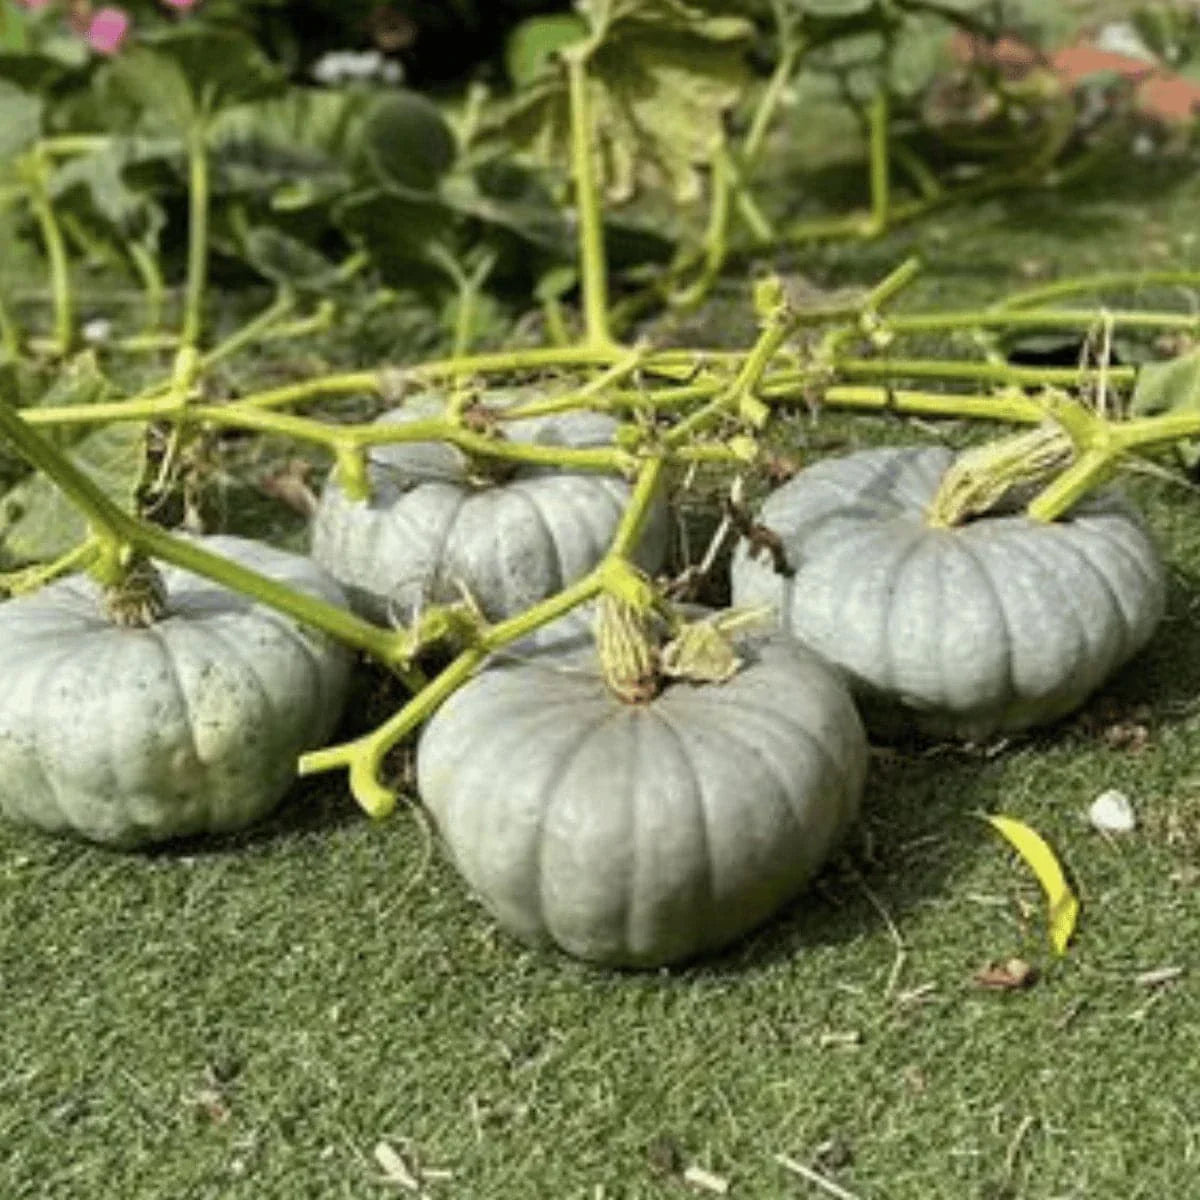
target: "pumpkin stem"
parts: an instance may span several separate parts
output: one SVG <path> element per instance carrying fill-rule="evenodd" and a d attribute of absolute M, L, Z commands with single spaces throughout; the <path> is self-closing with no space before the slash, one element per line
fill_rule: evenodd
<path fill-rule="evenodd" d="M 1068 465 L 1074 457 L 1074 445 L 1068 433 L 1058 424 L 1045 424 L 1004 439 L 968 450 L 959 456 L 944 475 L 927 512 L 927 524 L 936 528 L 955 527 L 972 517 L 991 512 L 1004 501 L 1015 487 L 1037 483 Z"/>
<path fill-rule="evenodd" d="M 106 586 L 103 595 L 105 612 L 115 625 L 127 628 L 145 628 L 158 620 L 167 612 L 167 595 L 160 573 L 148 557 L 135 553 L 129 560 L 122 581 Z"/>
<path fill-rule="evenodd" d="M 602 674 L 609 688 L 623 701 L 631 704 L 644 703 L 654 698 L 660 688 L 659 653 L 650 612 L 640 610 L 625 600 L 604 592 L 598 599 L 595 633 Z"/>

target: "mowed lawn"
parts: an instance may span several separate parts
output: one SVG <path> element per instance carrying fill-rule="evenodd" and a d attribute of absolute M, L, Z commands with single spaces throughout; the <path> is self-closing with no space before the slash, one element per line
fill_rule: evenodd
<path fill-rule="evenodd" d="M 1159 479 L 1128 479 L 1172 566 L 1170 613 L 1155 642 L 1078 719 L 1003 746 L 880 748 L 872 763 L 864 819 L 845 855 L 782 917 L 722 958 L 676 972 L 613 975 L 523 948 L 499 933 L 467 894 L 412 809 L 376 825 L 358 813 L 340 776 L 303 784 L 271 824 L 243 838 L 126 856 L 0 827 L 0 1196 L 5 1200 L 286 1200 L 417 1195 L 406 1172 L 433 1198 L 589 1200 L 717 1194 L 756 1199 L 822 1194 L 776 1156 L 810 1167 L 859 1200 L 1188 1197 L 1200 1168 L 1200 495 Z M 875 280 L 914 248 L 926 256 L 926 275 L 904 303 L 975 305 L 1037 278 L 1115 267 L 1200 266 L 1200 185 L 1132 159 L 1129 170 L 1068 195 L 1027 196 L 941 216 L 868 247 L 826 250 L 795 262 L 826 286 Z M 1084 899 L 1078 938 L 1060 961 L 1046 947 L 1041 896 L 1023 866 L 976 815 L 999 810 L 1030 822 L 1054 842 Z M 824 444 L 951 436 L 964 430 L 831 417 L 815 434 Z M 1109 842 L 1088 826 L 1086 806 L 1110 786 L 1127 791 L 1140 817 L 1135 835 Z M 1022 991 L 988 991 L 973 980 L 981 966 L 1018 955 L 1038 968 L 1038 981 Z M 374 1151 L 384 1141 L 406 1166 L 383 1171 Z"/>

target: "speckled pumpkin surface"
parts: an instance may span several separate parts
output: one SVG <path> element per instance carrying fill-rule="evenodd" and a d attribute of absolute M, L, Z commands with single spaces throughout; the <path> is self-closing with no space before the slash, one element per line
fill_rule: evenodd
<path fill-rule="evenodd" d="M 954 456 L 947 448 L 879 448 L 817 463 L 770 495 L 758 520 L 779 536 L 794 576 L 784 577 L 742 543 L 735 552 L 731 578 L 735 605 L 774 604 L 786 630 L 847 673 L 870 728 L 888 736 L 914 729 L 938 736 L 981 737 L 1049 722 L 1075 709 L 1115 670 L 1147 643 L 1164 613 L 1165 569 L 1151 539 L 1133 510 L 1115 492 L 1096 493 L 1059 521 L 1043 525 L 1020 515 L 990 515 L 953 528 L 932 528 L 924 514 Z"/>
<path fill-rule="evenodd" d="M 333 476 L 324 490 L 312 529 L 312 555 L 345 585 L 356 608 L 377 621 L 394 615 L 406 621 L 421 604 L 458 599 L 463 584 L 491 619 L 514 615 L 586 574 L 606 552 L 630 495 L 630 485 L 618 476 L 521 466 L 501 481 L 473 477 L 471 462 L 452 445 L 420 442 L 375 446 L 367 464 L 372 496 L 366 501 L 350 501 Z M 617 423 L 603 414 L 578 412 L 503 423 L 503 433 L 512 441 L 583 448 L 609 445 Z M 639 563 L 656 571 L 667 552 L 668 520 L 665 503 L 655 504 L 638 552 Z M 434 396 L 413 396 L 403 407 L 380 416 L 380 423 L 400 424 L 442 413 L 443 401 Z M 485 392 L 483 399 L 496 408 L 541 394 L 519 389 Z"/>
<path fill-rule="evenodd" d="M 277 805 L 294 779 L 298 754 L 325 741 L 339 718 L 346 694 L 352 655 L 328 639 L 255 602 L 183 570 L 161 568 L 168 600 L 166 616 L 146 628 L 119 628 L 104 614 L 99 587 L 87 576 L 72 576 L 0 605 L 0 809 L 9 818 L 53 831 L 68 831 L 101 843 L 129 847 L 190 834 L 232 830 L 248 825 Z M 333 603 L 346 603 L 338 585 L 311 560 L 232 536 L 200 539 L 205 547 L 302 591 Z"/>
<path fill-rule="evenodd" d="M 418 750 L 418 788 L 459 871 L 503 927 L 529 943 L 556 946 L 577 957 L 610 966 L 654 967 L 716 950 L 749 931 L 798 893 L 828 856 L 857 814 L 866 765 L 865 736 L 848 692 L 839 677 L 795 642 L 779 635 L 735 638 L 745 666 L 724 684 L 672 683 L 647 704 L 623 704 L 604 685 L 589 637 L 557 637 L 481 674 L 452 696 L 423 731 Z"/>

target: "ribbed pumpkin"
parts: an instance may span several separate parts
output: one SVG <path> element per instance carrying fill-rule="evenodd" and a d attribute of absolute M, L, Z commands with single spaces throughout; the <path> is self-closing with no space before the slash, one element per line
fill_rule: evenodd
<path fill-rule="evenodd" d="M 610 966 L 647 967 L 676 963 L 725 946 L 763 921 L 799 891 L 829 855 L 857 813 L 866 765 L 865 737 L 847 689 L 826 666 L 786 636 L 741 636 L 734 641 L 744 666 L 725 683 L 672 682 L 642 704 L 622 701 L 604 680 L 590 636 L 552 636 L 486 671 L 453 695 L 425 728 L 418 749 L 418 788 L 460 873 L 503 927 L 531 945 L 556 945 L 573 956 Z"/>
<path fill-rule="evenodd" d="M 1037 523 L 1018 513 L 985 516 L 951 528 L 931 528 L 925 514 L 954 455 L 942 447 L 872 449 L 816 463 L 767 498 L 759 521 L 778 536 L 794 576 L 784 577 L 744 542 L 736 549 L 731 572 L 734 603 L 776 605 L 786 630 L 848 674 L 869 728 L 888 735 L 913 729 L 939 736 L 981 737 L 1049 722 L 1075 709 L 1117 668 L 1147 643 L 1164 613 L 1166 575 L 1155 546 L 1133 510 L 1113 491 L 1092 495 L 1057 522 Z"/>
<path fill-rule="evenodd" d="M 87 576 L 68 577 L 0 607 L 0 809 L 11 819 L 53 831 L 68 831 L 100 843 L 128 848 L 184 835 L 232 830 L 249 825 L 277 805 L 295 777 L 298 755 L 326 740 L 341 715 L 352 656 L 327 638 L 298 626 L 278 612 L 194 575 L 168 566 L 161 569 L 167 611 L 147 627 L 122 627 L 109 619 L 99 587 Z M 336 604 L 346 603 L 339 586 L 312 561 L 243 538 L 211 537 L 198 540 L 207 548 L 304 592 Z"/>
<path fill-rule="evenodd" d="M 463 584 L 491 620 L 516 614 L 586 574 L 606 552 L 630 494 L 630 484 L 610 475 L 521 466 L 497 480 L 476 476 L 468 459 L 454 446 L 433 442 L 380 445 L 371 449 L 367 464 L 372 496 L 366 501 L 349 500 L 333 474 L 322 495 L 312 529 L 312 555 L 346 587 L 356 608 L 373 619 L 409 620 L 421 604 L 458 599 Z M 503 423 L 503 433 L 510 441 L 578 448 L 609 445 L 618 423 L 600 413 L 575 412 Z M 666 503 L 655 506 L 638 550 L 639 563 L 656 571 L 665 556 L 668 532 Z M 378 418 L 381 424 L 401 424 L 441 414 L 443 399 L 422 394 Z M 481 402 L 498 409 L 541 393 L 528 389 L 497 389 L 482 393 Z"/>

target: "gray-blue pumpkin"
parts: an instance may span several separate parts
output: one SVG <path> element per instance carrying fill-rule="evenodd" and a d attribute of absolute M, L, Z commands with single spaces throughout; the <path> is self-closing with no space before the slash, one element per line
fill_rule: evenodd
<path fill-rule="evenodd" d="M 339 718 L 345 700 L 352 657 L 343 647 L 266 606 L 179 568 L 161 567 L 167 612 L 147 627 L 121 627 L 109 619 L 100 588 L 86 575 L 65 578 L 0 606 L 0 810 L 12 820 L 114 846 L 130 847 L 180 836 L 240 829 L 262 817 L 280 801 L 296 776 L 298 755 L 325 742 Z M 344 594 L 327 573 L 308 559 L 238 537 L 198 538 L 204 547 L 326 602 L 345 605 Z"/>
<path fill-rule="evenodd" d="M 977 738 L 1049 722 L 1076 709 L 1109 675 L 1147 643 L 1165 611 L 1165 570 L 1154 544 L 1135 512 L 1113 491 L 1094 494 L 1055 523 L 1037 523 L 1019 513 L 988 515 L 951 528 L 930 527 L 925 514 L 954 455 L 942 447 L 872 449 L 816 463 L 770 495 L 758 520 L 779 537 L 793 575 L 785 577 L 744 542 L 734 551 L 732 596 L 736 605 L 773 604 L 786 631 L 845 671 L 860 702 L 868 727 L 887 735 L 914 729 L 938 736 Z"/>
<path fill-rule="evenodd" d="M 603 678 L 591 640 L 573 623 L 521 648 L 516 658 L 486 670 L 450 697 L 425 728 L 418 747 L 418 787 L 456 866 L 502 927 L 533 945 L 553 945 L 579 958 L 610 966 L 651 967 L 679 962 L 726 945 L 758 925 L 800 891 L 830 854 L 857 814 L 866 766 L 865 736 L 848 691 L 834 672 L 792 640 L 779 635 L 734 637 L 744 666 L 724 683 L 671 682 L 654 699 L 634 704 L 617 699 Z"/>
<path fill-rule="evenodd" d="M 333 474 L 322 494 L 312 529 L 312 555 L 346 587 L 356 608 L 373 619 L 409 621 L 423 604 L 458 600 L 463 586 L 493 621 L 518 613 L 584 576 L 607 551 L 632 491 L 629 482 L 612 475 L 522 465 L 499 480 L 473 477 L 472 464 L 456 447 L 438 442 L 386 444 L 373 447 L 367 459 L 371 498 L 360 502 L 347 497 Z M 504 422 L 502 429 L 509 441 L 579 448 L 610 445 L 618 423 L 600 413 L 577 412 Z M 665 500 L 656 501 L 636 555 L 641 566 L 657 571 L 665 557 L 669 530 Z M 402 424 L 442 414 L 445 398 L 419 394 L 378 419 L 382 424 Z M 497 408 L 543 394 L 532 389 L 498 389 L 483 393 L 482 401 Z"/>

